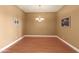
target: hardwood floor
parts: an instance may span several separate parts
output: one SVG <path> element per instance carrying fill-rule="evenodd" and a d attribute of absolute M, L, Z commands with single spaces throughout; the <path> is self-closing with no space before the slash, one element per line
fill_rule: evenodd
<path fill-rule="evenodd" d="M 15 44 L 8 48 L 3 51 L 5 53 L 74 53 L 77 51 L 75 51 L 67 45 L 58 39 L 59 38 L 53 37 L 26 37 L 24 38 Z"/>

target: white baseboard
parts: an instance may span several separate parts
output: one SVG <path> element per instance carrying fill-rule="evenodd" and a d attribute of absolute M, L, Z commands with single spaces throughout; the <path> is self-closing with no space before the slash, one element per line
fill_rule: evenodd
<path fill-rule="evenodd" d="M 22 38 L 27 37 L 56 37 L 63 42 L 72 48 L 76 51 L 79 52 L 79 49 L 70 44 L 64 40 L 59 37 L 60 36 L 54 35 L 25 35 L 21 37 L 15 41 L 8 45 L 7 45 L 1 49 L 0 50 L 1 53 L 3 51 L 12 45 L 16 43 L 22 39 Z"/>
<path fill-rule="evenodd" d="M 1 49 L 0 48 L 0 52 L 4 51 L 6 49 L 19 41 L 25 37 L 23 36 L 19 38 L 13 42 L 7 45 Z"/>
<path fill-rule="evenodd" d="M 57 37 L 57 35 L 24 35 L 24 37 Z"/>
<path fill-rule="evenodd" d="M 69 46 L 77 52 L 79 52 L 79 49 L 67 42 L 58 36 L 56 37 L 59 39 L 63 42 Z"/>
<path fill-rule="evenodd" d="M 24 37 L 56 37 L 63 42 L 69 46 L 77 52 L 79 52 L 79 49 L 72 45 L 67 42 L 59 37 L 60 36 L 54 35 L 24 35 Z"/>

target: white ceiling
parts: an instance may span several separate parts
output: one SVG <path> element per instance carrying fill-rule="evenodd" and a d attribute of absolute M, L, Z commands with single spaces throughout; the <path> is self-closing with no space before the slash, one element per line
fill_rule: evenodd
<path fill-rule="evenodd" d="M 17 6 L 25 12 L 56 12 L 62 8 L 64 6 L 62 5 L 19 5 Z"/>

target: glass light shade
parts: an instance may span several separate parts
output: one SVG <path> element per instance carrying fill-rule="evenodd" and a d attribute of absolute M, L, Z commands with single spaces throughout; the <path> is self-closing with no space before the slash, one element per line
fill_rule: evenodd
<path fill-rule="evenodd" d="M 41 22 L 45 19 L 43 18 L 39 16 L 40 17 L 35 18 L 36 21 Z"/>

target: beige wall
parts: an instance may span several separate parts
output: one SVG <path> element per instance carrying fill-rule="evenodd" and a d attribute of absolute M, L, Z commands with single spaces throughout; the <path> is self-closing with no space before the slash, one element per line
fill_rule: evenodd
<path fill-rule="evenodd" d="M 22 36 L 23 34 L 28 35 L 52 35 L 56 34 L 58 35 L 65 40 L 76 47 L 79 48 L 79 6 L 64 6 L 60 11 L 59 9 L 58 13 L 28 13 L 24 14 L 23 11 L 22 11 L 15 6 L 0 6 L 0 48 L 1 48 L 9 44 L 14 41 L 18 38 Z M 71 16 L 71 26 L 69 27 L 61 27 L 61 19 L 64 17 L 68 17 L 66 16 Z M 35 22 L 35 18 L 39 16 L 40 15 L 42 17 L 46 18 L 45 19 L 44 21 L 40 23 L 36 21 Z M 13 17 L 15 17 L 19 20 L 19 24 L 15 24 L 14 21 Z M 56 17 L 57 15 L 57 19 L 56 21 Z"/>
<path fill-rule="evenodd" d="M 57 17 L 58 15 L 57 22 L 57 35 L 58 35 L 65 40 L 76 47 L 79 48 L 79 6 L 73 6 L 75 5 L 71 6 L 65 6 L 58 12 Z M 71 26 L 69 27 L 61 27 L 61 19 L 64 17 L 68 17 L 66 16 L 71 16 Z"/>
<path fill-rule="evenodd" d="M 0 48 L 1 48 L 7 45 L 8 44 L 9 44 L 14 41 L 18 38 L 22 36 L 23 35 L 22 32 L 22 26 L 23 22 L 22 24 L 23 16 L 23 12 L 15 6 L 7 6 L 3 5 L 5 6 L 0 6 Z M 15 17 L 19 20 L 19 24 L 16 25 L 14 22 L 13 16 L 14 17 Z"/>
<path fill-rule="evenodd" d="M 25 23 L 24 28 L 25 30 L 24 31 L 25 33 L 23 34 L 28 35 L 53 35 L 57 33 L 55 33 L 56 29 L 55 26 L 56 28 L 56 13 L 26 13 L 25 16 Z M 37 18 L 39 16 L 44 17 L 46 19 L 44 21 L 40 23 L 36 21 L 35 20 L 36 16 Z"/>

